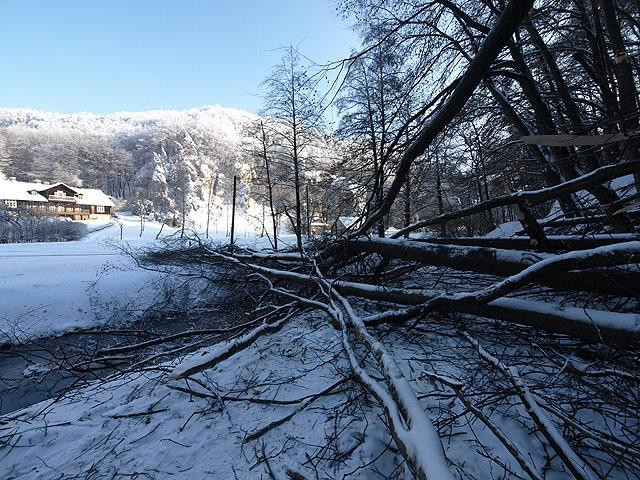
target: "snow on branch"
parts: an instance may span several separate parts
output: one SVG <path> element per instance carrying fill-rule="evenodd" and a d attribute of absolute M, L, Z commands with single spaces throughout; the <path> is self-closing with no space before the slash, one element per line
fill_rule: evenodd
<path fill-rule="evenodd" d="M 554 449 L 564 464 L 577 480 L 590 480 L 598 478 L 591 468 L 573 449 L 540 407 L 538 399 L 521 377 L 516 367 L 507 365 L 486 351 L 475 338 L 463 331 L 462 333 L 465 338 L 476 350 L 483 360 L 491 364 L 502 372 L 517 391 L 530 416 Z"/>
<path fill-rule="evenodd" d="M 445 479 L 452 478 L 440 439 L 431 420 L 419 402 L 417 397 L 407 378 L 403 375 L 393 356 L 388 352 L 381 342 L 372 335 L 363 321 L 356 313 L 348 301 L 333 288 L 316 267 L 317 280 L 332 306 L 332 315 L 341 327 L 343 345 L 356 379 L 380 402 L 390 425 L 391 432 L 396 444 L 407 461 L 415 476 L 422 479 Z M 348 335 L 348 326 L 352 326 L 358 337 L 373 355 L 384 376 L 385 382 L 388 386 L 388 390 L 370 376 L 357 359 Z M 347 314 L 347 320 L 343 314 L 343 309 Z"/>
<path fill-rule="evenodd" d="M 479 408 L 470 402 L 469 399 L 461 392 L 465 385 L 453 379 L 431 372 L 424 372 L 427 376 L 438 381 L 452 389 L 465 408 L 469 411 L 484 424 L 503 445 L 518 463 L 524 472 L 533 480 L 541 480 L 544 478 L 537 468 L 531 461 L 500 427 L 499 427 Z"/>
<path fill-rule="evenodd" d="M 621 265 L 633 263 L 638 261 L 640 252 L 640 242 L 635 241 L 600 247 L 588 250 L 570 252 L 541 260 L 528 267 L 522 271 L 486 288 L 473 292 L 440 295 L 422 304 L 399 311 L 386 312 L 368 317 L 366 321 L 376 323 L 397 320 L 405 320 L 429 313 L 435 310 L 448 309 L 455 305 L 480 305 L 488 303 L 512 293 L 525 285 L 536 281 L 547 275 L 551 275 L 564 271 L 582 268 L 590 268 L 607 265 Z M 639 332 L 637 317 L 625 326 L 633 333 Z"/>
<path fill-rule="evenodd" d="M 242 336 L 222 344 L 209 353 L 202 355 L 194 354 L 176 366 L 169 376 L 169 378 L 175 380 L 185 378 L 197 373 L 213 367 L 222 361 L 227 359 L 252 344 L 263 335 L 276 332 L 279 330 L 290 320 L 294 313 L 290 311 L 287 315 L 274 321 L 265 320 L 262 324 Z"/>

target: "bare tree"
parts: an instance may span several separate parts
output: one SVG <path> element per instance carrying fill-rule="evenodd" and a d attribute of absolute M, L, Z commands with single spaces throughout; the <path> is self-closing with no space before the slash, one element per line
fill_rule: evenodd
<path fill-rule="evenodd" d="M 292 47 L 287 47 L 284 52 L 281 62 L 274 66 L 269 77 L 263 82 L 264 94 L 264 113 L 275 120 L 269 124 L 277 140 L 278 154 L 291 163 L 292 181 L 295 196 L 294 207 L 295 212 L 293 218 L 289 214 L 286 205 L 284 211 L 290 218 L 297 241 L 298 250 L 302 251 L 302 234 L 303 230 L 301 189 L 303 183 L 305 156 L 305 151 L 311 142 L 314 134 L 322 124 L 321 113 L 316 97 L 315 86 L 317 78 L 309 74 L 308 68 L 303 64 L 301 55 Z"/>

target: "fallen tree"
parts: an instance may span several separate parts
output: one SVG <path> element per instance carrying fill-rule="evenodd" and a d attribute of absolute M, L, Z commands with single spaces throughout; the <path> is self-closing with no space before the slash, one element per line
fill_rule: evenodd
<path fill-rule="evenodd" d="M 451 478 L 442 446 L 432 421 L 421 406 L 412 386 L 400 369 L 393 357 L 370 329 L 382 323 L 403 323 L 413 319 L 424 323 L 427 315 L 437 311 L 454 311 L 498 317 L 522 325 L 530 325 L 555 333 L 562 332 L 574 337 L 604 342 L 611 340 L 637 341 L 640 336 L 640 316 L 574 308 L 557 308 L 546 303 L 505 297 L 551 273 L 557 274 L 581 266 L 589 267 L 634 262 L 640 254 L 640 242 L 628 242 L 538 259 L 527 268 L 501 281 L 476 291 L 450 294 L 398 288 L 392 289 L 372 285 L 325 278 L 311 258 L 304 258 L 305 269 L 301 271 L 282 270 L 261 264 L 249 263 L 246 255 L 237 256 L 232 250 L 200 248 L 207 255 L 199 260 L 206 264 L 221 261 L 246 271 L 247 275 L 265 283 L 270 293 L 309 308 L 321 310 L 338 330 L 353 376 L 378 402 L 384 413 L 390 433 L 414 476 L 418 478 Z M 532 396 L 516 371 L 511 368 L 502 368 L 502 363 L 485 352 L 472 337 L 465 335 L 482 357 L 507 374 L 535 424 L 541 429 L 553 450 L 576 478 L 593 478 L 590 466 L 582 461 L 539 406 L 539 401 Z M 271 329 L 265 323 L 238 339 L 223 345 L 211 353 L 191 358 L 176 368 L 171 376 L 175 379 L 186 378 L 209 368 L 239 351 L 266 333 L 275 333 L 283 320 L 278 320 Z M 344 295 L 349 295 L 391 303 L 412 305 L 406 308 L 388 307 L 380 313 L 364 315 L 358 313 Z M 353 334 L 371 355 L 381 379 L 375 378 L 368 370 L 354 345 Z M 518 448 L 507 441 L 508 450 L 534 477 L 536 469 L 523 460 Z M 486 417 L 482 417 L 486 424 L 495 429 L 495 425 Z M 260 261 L 268 260 L 267 256 L 260 256 Z M 474 414 L 482 416 L 482 412 L 476 409 Z"/>
<path fill-rule="evenodd" d="M 636 234 L 598 234 L 594 235 L 562 235 L 546 236 L 546 241 L 551 248 L 555 251 L 580 250 L 588 249 L 628 241 L 640 240 L 640 235 Z M 532 244 L 532 240 L 526 237 L 518 236 L 519 237 L 499 238 L 475 237 L 451 237 L 441 238 L 437 237 L 422 239 L 417 238 L 412 240 L 425 243 L 436 244 L 470 246 L 486 247 L 511 250 L 522 250 L 535 249 L 537 245 Z"/>
<path fill-rule="evenodd" d="M 527 299 L 507 297 L 501 294 L 484 301 L 479 300 L 487 291 L 477 293 L 478 299 L 471 294 L 448 294 L 440 291 L 410 288 L 397 288 L 336 279 L 327 279 L 331 286 L 342 294 L 399 305 L 411 305 L 417 308 L 435 304 L 437 310 L 457 312 L 530 326 L 554 333 L 561 333 L 591 341 L 636 342 L 640 337 L 640 315 L 574 307 Z M 546 255 L 530 262 L 528 266 L 495 285 L 515 285 L 513 291 L 525 284 L 536 282 L 550 274 L 560 275 L 575 268 L 622 264 L 638 261 L 640 253 L 640 242 L 633 241 L 555 256 Z M 246 256 L 238 257 L 231 252 L 223 253 L 202 246 L 203 255 L 197 260 L 205 264 L 216 260 L 226 262 L 249 272 L 257 273 L 267 278 L 303 286 L 315 286 L 317 282 L 316 276 L 308 272 L 285 270 L 246 261 Z M 396 311 L 392 309 L 383 315 L 367 318 L 366 323 L 373 324 L 405 321 L 413 317 L 406 310 Z M 304 297 L 288 292 L 289 300 L 298 301 Z M 322 304 L 313 304 L 318 308 L 322 308 Z M 463 297 L 467 300 L 459 301 Z"/>
<path fill-rule="evenodd" d="M 440 245 L 405 239 L 389 239 L 373 237 L 367 238 L 362 237 L 351 240 L 340 246 L 334 247 L 339 254 L 348 256 L 353 252 L 364 252 L 382 255 L 383 257 L 417 262 L 431 265 L 500 276 L 513 275 L 541 260 L 555 258 L 551 254 L 470 246 Z M 636 271 L 603 271 L 591 270 L 587 272 L 576 271 L 591 268 L 624 265 L 635 262 L 635 256 L 622 255 L 619 259 L 612 258 L 600 259 L 592 258 L 587 262 L 580 259 L 570 271 L 564 270 L 551 272 L 543 278 L 537 279 L 540 283 L 556 288 L 568 290 L 581 290 L 632 296 L 637 295 L 640 282 L 640 274 Z"/>

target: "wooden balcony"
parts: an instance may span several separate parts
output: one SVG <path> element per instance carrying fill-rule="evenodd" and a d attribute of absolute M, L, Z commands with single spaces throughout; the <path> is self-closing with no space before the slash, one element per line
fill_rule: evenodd
<path fill-rule="evenodd" d="M 69 203 L 71 202 L 75 203 L 77 199 L 75 198 L 77 197 L 67 196 L 56 196 L 51 194 L 47 196 L 48 200 L 52 201 L 65 202 Z"/>

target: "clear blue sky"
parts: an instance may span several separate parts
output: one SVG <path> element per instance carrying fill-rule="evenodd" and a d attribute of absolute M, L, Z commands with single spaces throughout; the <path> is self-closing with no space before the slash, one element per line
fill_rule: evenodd
<path fill-rule="evenodd" d="M 304 54 L 320 62 L 342 58 L 358 41 L 348 22 L 338 18 L 333 0 L 1 0 L 0 5 L 0 107 L 25 107 L 58 112 L 76 112 L 85 111 L 101 113 L 155 109 L 180 109 L 215 104 L 256 112 L 259 108 L 258 85 L 281 55 L 273 49 L 291 44 L 297 45 Z"/>

